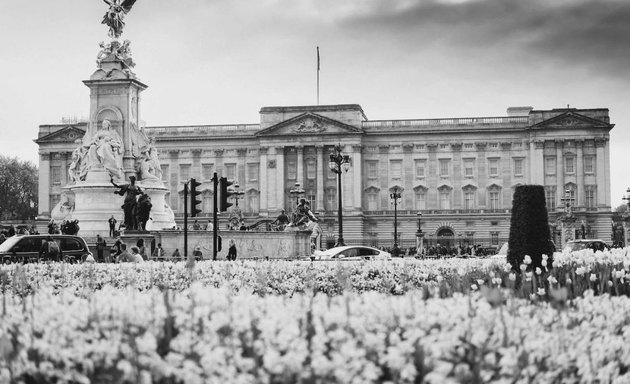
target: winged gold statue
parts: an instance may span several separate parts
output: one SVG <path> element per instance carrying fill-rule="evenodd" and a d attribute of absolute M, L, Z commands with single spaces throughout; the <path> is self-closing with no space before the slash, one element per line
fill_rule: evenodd
<path fill-rule="evenodd" d="M 125 24 L 124 19 L 125 15 L 130 11 L 136 0 L 102 0 L 110 6 L 103 18 L 102 23 L 109 27 L 108 35 L 113 38 L 118 38 L 122 35 L 122 30 Z"/>

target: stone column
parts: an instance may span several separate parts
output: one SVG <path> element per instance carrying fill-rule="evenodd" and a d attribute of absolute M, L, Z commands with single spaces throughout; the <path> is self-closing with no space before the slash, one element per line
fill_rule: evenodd
<path fill-rule="evenodd" d="M 352 145 L 352 157 L 353 179 L 354 208 L 356 211 L 360 212 L 362 209 L 362 189 L 363 191 L 362 182 L 362 152 L 361 154 L 362 146 L 360 145 Z"/>
<path fill-rule="evenodd" d="M 316 154 L 317 158 L 316 163 L 317 171 L 316 175 L 317 180 L 316 189 L 317 211 L 323 212 L 325 207 L 324 206 L 324 189 L 325 169 L 324 165 L 327 164 L 324 158 L 323 153 L 323 145 L 316 145 Z"/>
<path fill-rule="evenodd" d="M 604 189 L 603 193 L 604 203 L 606 207 L 611 207 L 611 189 L 610 191 L 611 186 L 610 165 L 610 152 L 609 139 L 607 138 L 603 141 L 604 149 L 604 177 L 605 181 L 602 189 Z"/>
<path fill-rule="evenodd" d="M 69 163 L 68 159 L 71 159 L 72 153 L 70 152 L 61 152 L 60 155 L 60 162 L 61 166 L 60 173 L 60 184 L 61 186 L 65 186 L 67 185 L 69 181 L 68 172 Z"/>
<path fill-rule="evenodd" d="M 605 152 L 606 140 L 595 140 L 596 152 L 596 177 L 598 189 L 597 192 L 597 202 L 598 206 L 606 206 L 607 194 L 609 195 L 609 191 L 607 190 L 606 179 L 607 172 L 609 172 L 609 160 L 607 161 L 605 156 Z"/>
<path fill-rule="evenodd" d="M 38 216 L 49 216 L 51 211 L 50 202 L 50 161 L 51 153 L 40 153 L 39 160 L 38 196 Z"/>
<path fill-rule="evenodd" d="M 304 160 L 303 156 L 304 148 L 303 146 L 296 146 L 297 156 L 296 178 L 296 181 L 300 183 L 302 189 L 303 187 L 303 190 L 305 186 L 304 175 Z"/>
<path fill-rule="evenodd" d="M 414 206 L 414 192 L 413 192 L 415 177 L 415 164 L 412 156 L 413 152 L 414 144 L 408 143 L 402 144 L 403 152 L 403 164 L 402 168 L 403 178 L 403 187 L 405 189 L 401 199 L 401 209 L 412 209 Z"/>
<path fill-rule="evenodd" d="M 285 179 L 284 168 L 285 170 L 284 161 L 284 146 L 276 146 L 276 187 L 275 191 L 276 195 L 276 207 L 278 210 L 285 209 L 284 205 L 285 203 Z"/>
<path fill-rule="evenodd" d="M 574 202 L 576 206 L 585 206 L 584 190 L 585 192 L 584 183 L 583 158 L 583 140 L 575 140 L 576 152 L 576 172 L 577 194 L 577 201 Z"/>
<path fill-rule="evenodd" d="M 530 148 L 534 148 L 530 152 L 532 156 L 531 166 L 532 168 L 532 183 L 542 185 L 544 184 L 544 160 L 543 155 L 544 141 L 540 140 L 536 140 L 532 143 L 530 143 Z"/>
<path fill-rule="evenodd" d="M 558 205 L 564 204 L 561 199 L 565 197 L 564 175 L 563 152 L 563 140 L 557 138 L 555 142 L 556 150 L 556 181 L 557 188 L 556 192 L 557 204 Z"/>
<path fill-rule="evenodd" d="M 268 195 L 268 191 L 267 168 L 268 159 L 267 157 L 268 147 L 260 147 L 260 167 L 259 165 L 260 173 L 260 210 L 262 214 L 268 212 L 268 207 L 269 207 L 267 199 L 269 194 Z"/>
<path fill-rule="evenodd" d="M 352 147 L 349 145 L 344 145 L 342 151 L 343 154 L 347 154 L 351 156 L 351 165 L 348 172 L 344 172 L 342 168 L 342 189 L 343 209 L 352 209 L 354 206 L 354 198 L 352 185 L 354 180 L 354 174 L 356 170 L 354 166 L 354 158 L 352 158 Z"/>

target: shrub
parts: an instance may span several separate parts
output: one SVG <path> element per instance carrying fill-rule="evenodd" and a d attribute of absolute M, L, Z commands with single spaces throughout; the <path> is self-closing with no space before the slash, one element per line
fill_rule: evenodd
<path fill-rule="evenodd" d="M 551 266 L 553 252 L 548 223 L 548 215 L 545 202 L 544 187 L 539 185 L 524 185 L 516 187 L 514 194 L 513 201 L 507 260 L 515 271 L 520 271 L 519 267 L 523 262 L 525 255 L 529 255 L 532 260 L 530 268 L 541 267 L 542 255 L 546 253 L 549 257 L 547 266 Z"/>

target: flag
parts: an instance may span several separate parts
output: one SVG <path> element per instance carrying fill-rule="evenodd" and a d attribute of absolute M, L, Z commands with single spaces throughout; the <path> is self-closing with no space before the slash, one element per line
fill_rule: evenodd
<path fill-rule="evenodd" d="M 319 48 L 317 45 L 317 69 L 319 72 L 320 68 L 320 59 Z"/>

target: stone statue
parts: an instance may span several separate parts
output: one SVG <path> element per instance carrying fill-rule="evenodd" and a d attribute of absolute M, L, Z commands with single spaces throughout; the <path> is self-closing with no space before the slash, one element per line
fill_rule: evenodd
<path fill-rule="evenodd" d="M 146 193 L 142 193 L 138 199 L 137 203 L 134 208 L 134 211 L 136 223 L 136 229 L 143 231 L 147 230 L 146 229 L 146 224 L 150 217 L 150 211 L 152 207 L 151 199 Z"/>
<path fill-rule="evenodd" d="M 98 67 L 101 68 L 101 63 L 106 60 L 116 60 L 121 62 L 127 70 L 129 70 L 136 65 L 131 56 L 131 50 L 130 46 L 131 42 L 127 39 L 121 44 L 118 40 L 114 40 L 109 43 L 100 42 L 99 45 L 101 49 L 97 56 L 96 62 Z"/>
<path fill-rule="evenodd" d="M 113 180 L 113 178 L 110 179 L 111 184 L 120 190 L 113 192 L 125 197 L 123 205 L 121 207 L 124 212 L 124 220 L 125 228 L 128 230 L 136 229 L 137 225 L 134 210 L 137 204 L 136 196 L 142 194 L 142 190 L 135 183 L 137 177 L 133 176 L 129 176 L 130 183 L 125 185 L 117 185 Z"/>
<path fill-rule="evenodd" d="M 115 130 L 111 128 L 111 123 L 107 120 L 102 121 L 102 128 L 98 130 L 89 143 L 86 156 L 88 170 L 101 167 L 105 168 L 111 177 L 120 178 L 122 174 L 122 140 L 120 136 Z"/>
<path fill-rule="evenodd" d="M 136 0 L 104 0 L 104 2 L 110 6 L 103 18 L 102 23 L 109 27 L 108 35 L 113 38 L 118 38 L 121 36 L 124 25 L 124 17 L 131 9 Z"/>
<path fill-rule="evenodd" d="M 87 166 L 87 162 L 85 158 L 87 154 L 89 147 L 83 144 L 82 139 L 78 139 L 74 141 L 77 146 L 72 153 L 72 158 L 71 163 L 68 170 L 68 174 L 71 182 L 77 182 L 81 180 L 85 180 L 88 168 Z"/>
<path fill-rule="evenodd" d="M 141 180 L 155 180 L 160 181 L 162 175 L 161 166 L 159 161 L 156 147 L 155 147 L 153 139 L 149 139 L 148 143 L 149 144 L 142 148 L 141 152 L 142 156 L 141 158 L 141 162 L 139 166 L 139 174 Z"/>

